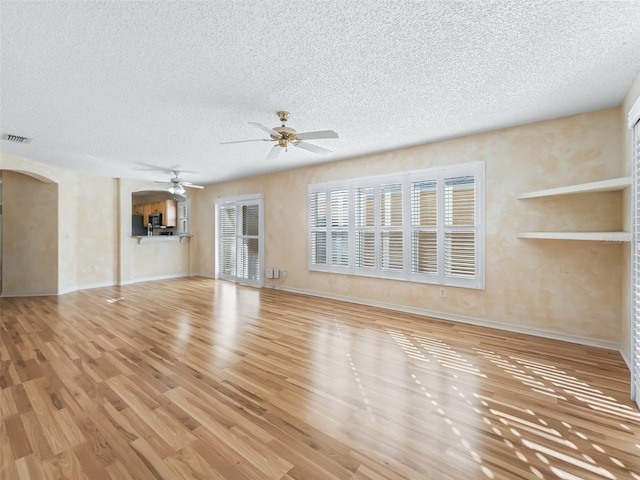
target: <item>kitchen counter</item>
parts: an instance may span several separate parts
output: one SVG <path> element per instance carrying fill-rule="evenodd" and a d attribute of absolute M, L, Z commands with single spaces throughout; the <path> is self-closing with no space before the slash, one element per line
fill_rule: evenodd
<path fill-rule="evenodd" d="M 184 238 L 190 238 L 190 236 L 180 235 L 154 235 L 150 236 L 147 235 L 143 236 L 132 236 L 131 238 L 137 239 L 139 245 L 143 241 L 179 241 L 181 244 Z"/>

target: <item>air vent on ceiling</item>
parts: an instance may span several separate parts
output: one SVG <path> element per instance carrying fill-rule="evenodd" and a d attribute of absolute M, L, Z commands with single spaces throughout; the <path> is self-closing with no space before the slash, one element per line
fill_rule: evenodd
<path fill-rule="evenodd" d="M 25 137 L 11 134 L 2 134 L 1 138 L 8 141 L 18 143 L 24 143 L 29 144 L 32 140 L 32 138 Z"/>

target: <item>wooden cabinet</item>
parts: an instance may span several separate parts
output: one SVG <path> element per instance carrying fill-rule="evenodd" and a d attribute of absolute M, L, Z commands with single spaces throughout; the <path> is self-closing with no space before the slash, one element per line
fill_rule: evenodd
<path fill-rule="evenodd" d="M 146 227 L 147 226 L 149 222 L 149 216 L 152 212 L 152 204 L 148 203 L 150 204 L 143 204 L 143 216 L 144 214 L 143 223 Z"/>
<path fill-rule="evenodd" d="M 152 213 L 162 213 L 165 209 L 165 201 L 156 201 L 151 204 L 152 206 Z"/>
<path fill-rule="evenodd" d="M 162 213 L 162 222 L 164 226 L 171 227 L 175 227 L 177 224 L 177 202 L 174 200 L 165 200 L 160 203 L 160 213 Z"/>
<path fill-rule="evenodd" d="M 171 227 L 176 227 L 177 223 L 177 201 L 168 199 L 159 201 L 142 204 L 134 205 L 131 212 L 135 215 L 143 215 L 143 224 L 146 226 L 149 222 L 149 215 L 155 213 L 162 213 L 162 226 Z"/>

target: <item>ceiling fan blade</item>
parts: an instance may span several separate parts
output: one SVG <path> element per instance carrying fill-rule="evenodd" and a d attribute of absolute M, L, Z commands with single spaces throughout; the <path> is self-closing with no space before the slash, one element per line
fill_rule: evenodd
<path fill-rule="evenodd" d="M 315 145 L 304 142 L 298 142 L 294 145 L 298 147 L 319 155 L 327 155 L 334 152 L 332 152 L 332 151 Z"/>
<path fill-rule="evenodd" d="M 253 125 L 262 130 L 268 133 L 273 136 L 280 138 L 281 134 L 278 132 L 270 128 L 258 123 L 252 122 L 247 122 L 252 125 Z"/>
<path fill-rule="evenodd" d="M 282 147 L 281 147 L 277 144 L 273 146 L 266 158 L 267 160 L 271 160 L 276 158 L 279 154 Z"/>
<path fill-rule="evenodd" d="M 188 188 L 204 189 L 205 188 L 204 186 L 187 183 L 183 183 L 183 187 L 184 186 Z"/>
<path fill-rule="evenodd" d="M 219 144 L 226 144 L 243 143 L 248 142 L 267 141 L 271 141 L 271 139 L 254 139 L 252 140 L 248 140 L 234 141 L 222 142 Z"/>
<path fill-rule="evenodd" d="M 339 138 L 338 134 L 334 131 L 330 130 L 324 130 L 326 131 L 305 132 L 296 134 L 296 137 L 301 140 L 320 139 Z"/>

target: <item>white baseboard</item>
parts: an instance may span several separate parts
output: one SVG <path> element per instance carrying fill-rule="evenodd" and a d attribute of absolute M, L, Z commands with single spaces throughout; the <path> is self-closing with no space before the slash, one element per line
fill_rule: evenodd
<path fill-rule="evenodd" d="M 144 277 L 137 278 L 119 283 L 120 286 L 126 285 L 145 282 L 153 281 L 157 281 L 171 279 L 187 277 L 190 275 L 187 273 L 179 273 L 181 274 L 176 274 L 156 276 Z"/>
<path fill-rule="evenodd" d="M 72 287 L 69 287 L 65 289 L 58 291 L 58 295 L 62 295 L 76 291 L 98 288 L 109 287 L 119 285 L 114 280 L 109 282 L 104 282 L 92 284 L 84 285 L 80 285 Z"/>
<path fill-rule="evenodd" d="M 215 274 L 205 273 L 193 273 L 189 275 L 195 277 L 202 277 L 206 278 L 215 279 Z"/>
<path fill-rule="evenodd" d="M 631 360 L 627 354 L 623 349 L 620 349 L 619 351 L 623 359 L 627 365 L 630 371 L 631 369 Z"/>
<path fill-rule="evenodd" d="M 216 279 L 216 275 L 213 273 L 195 273 L 190 276 L 194 277 L 198 277 L 211 278 L 214 280 Z"/>
<path fill-rule="evenodd" d="M 620 351 L 620 344 L 613 342 L 557 332 L 531 327 L 507 324 L 476 318 L 423 309 L 396 304 L 361 299 L 339 295 L 294 288 L 278 285 L 269 285 L 268 287 L 285 291 L 364 305 L 382 308 L 445 320 L 480 326 L 517 333 L 519 333 L 584 345 Z"/>
<path fill-rule="evenodd" d="M 9 298 L 14 297 L 29 297 L 52 296 L 57 296 L 59 292 L 55 291 L 42 291 L 38 292 L 1 292 L 0 297 L 5 297 Z"/>

